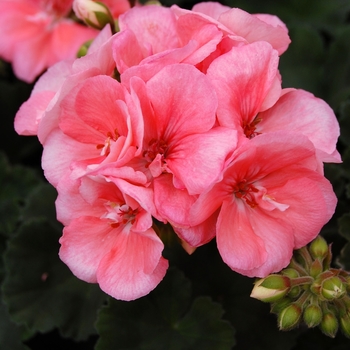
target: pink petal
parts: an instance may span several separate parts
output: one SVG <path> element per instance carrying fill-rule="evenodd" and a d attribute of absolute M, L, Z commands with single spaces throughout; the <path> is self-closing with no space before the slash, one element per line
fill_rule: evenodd
<path fill-rule="evenodd" d="M 168 141 L 174 141 L 180 139 L 184 136 L 209 130 L 213 125 L 215 121 L 215 112 L 217 104 L 216 97 L 213 92 L 213 88 L 206 76 L 190 65 L 181 65 L 174 64 L 163 69 L 156 75 L 152 79 L 147 82 L 147 91 L 154 110 L 154 120 L 145 120 L 145 135 L 153 133 L 146 129 L 153 129 L 156 124 L 158 131 L 158 136 Z M 192 101 L 196 101 L 195 105 Z"/>
<path fill-rule="evenodd" d="M 166 159 L 167 165 L 175 177 L 179 179 L 183 183 L 190 194 L 199 194 L 208 188 L 218 177 L 221 173 L 224 167 L 225 161 L 230 154 L 236 149 L 237 141 L 237 131 L 226 128 L 217 127 L 212 129 L 207 133 L 192 135 L 185 137 L 179 142 L 174 147 L 169 155 Z"/>
<path fill-rule="evenodd" d="M 263 120 L 257 129 L 260 132 L 288 131 L 299 132 L 308 137 L 318 150 L 329 156 L 335 152 L 337 140 L 339 136 L 339 125 L 332 109 L 322 100 L 317 98 L 311 93 L 301 90 L 294 90 L 283 95 L 276 103 L 273 107 L 258 116 Z"/>
<path fill-rule="evenodd" d="M 133 233 L 127 234 L 121 233 L 117 238 L 107 254 L 103 258 L 98 268 L 97 275 L 98 282 L 102 290 L 117 299 L 124 300 L 134 300 L 147 294 L 155 288 L 163 278 L 168 267 L 168 262 L 161 255 L 163 248 L 163 244 L 153 230 L 154 229 L 150 229 L 142 235 Z"/>
<path fill-rule="evenodd" d="M 291 42 L 285 26 L 278 25 L 276 26 L 266 22 L 266 18 L 262 17 L 263 20 L 242 10 L 237 8 L 234 8 L 229 11 L 222 13 L 219 18 L 219 21 L 227 27 L 234 33 L 243 37 L 250 43 L 254 42 L 263 41 L 270 43 L 274 49 L 276 49 L 280 55 L 286 50 L 290 42 Z"/>
<path fill-rule="evenodd" d="M 236 128 L 241 128 L 244 123 L 250 124 L 254 118 L 264 105 L 265 98 L 269 96 L 270 105 L 280 97 L 280 87 L 276 89 L 276 80 L 278 61 L 277 53 L 268 43 L 262 42 L 258 42 L 252 44 L 239 47 L 234 47 L 227 53 L 217 58 L 208 69 L 207 75 L 215 87 L 219 98 L 218 119 L 221 125 Z M 274 94 L 271 97 L 270 91 L 273 87 Z M 233 64 L 236 69 L 231 69 Z"/>

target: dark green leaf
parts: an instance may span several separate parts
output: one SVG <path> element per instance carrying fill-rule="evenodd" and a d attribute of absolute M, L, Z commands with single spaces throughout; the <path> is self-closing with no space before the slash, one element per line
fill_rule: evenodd
<path fill-rule="evenodd" d="M 42 219 L 25 223 L 16 234 L 9 240 L 7 250 L 4 256 L 6 275 L 3 285 L 4 300 L 8 307 L 11 316 L 14 321 L 25 324 L 32 330 L 46 332 L 57 326 L 65 336 L 72 337 L 77 340 L 85 339 L 95 332 L 93 325 L 95 321 L 97 310 L 101 305 L 105 297 L 97 285 L 87 284 L 75 278 L 69 270 L 60 260 L 58 256 L 60 232 L 47 221 Z"/>
<path fill-rule="evenodd" d="M 39 184 L 41 180 L 37 173 L 31 169 L 20 166 L 10 166 L 5 156 L 0 153 L 0 181 L 1 185 L 0 196 L 0 233 L 7 235 L 14 231 L 18 223 L 21 206 L 24 202 L 26 197 L 33 187 Z"/>
<path fill-rule="evenodd" d="M 4 304 L 0 302 L 0 348 L 3 350 L 29 350 L 29 348 L 22 343 L 21 339 L 21 335 L 20 328 L 15 324 L 11 320 Z"/>
<path fill-rule="evenodd" d="M 194 349 L 209 350 L 230 350 L 234 344 L 234 331 L 229 322 L 222 319 L 223 310 L 220 304 L 213 302 L 207 297 L 199 297 L 193 303 L 189 311 L 187 306 L 190 299 L 189 282 L 178 270 L 170 270 L 164 280 L 156 289 L 147 296 L 132 302 L 124 302 L 111 299 L 108 306 L 104 307 L 100 312 L 97 327 L 100 338 L 96 346 L 96 350 L 116 349 L 121 350 L 190 350 Z"/>
<path fill-rule="evenodd" d="M 339 227 L 339 233 L 345 238 L 349 241 L 350 241 L 350 213 L 346 213 L 348 214 L 344 214 L 338 221 Z"/>

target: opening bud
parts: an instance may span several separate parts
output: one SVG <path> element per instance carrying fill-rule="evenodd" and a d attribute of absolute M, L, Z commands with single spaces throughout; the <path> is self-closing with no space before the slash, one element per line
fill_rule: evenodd
<path fill-rule="evenodd" d="M 309 251 L 311 255 L 314 259 L 320 258 L 322 261 L 328 254 L 328 245 L 326 241 L 323 237 L 319 236 L 313 241 L 312 241 L 309 247 Z"/>
<path fill-rule="evenodd" d="M 280 330 L 289 330 L 298 326 L 302 314 L 302 310 L 300 306 L 295 303 L 293 303 L 290 305 L 281 312 L 278 316 L 278 325 Z"/>
<path fill-rule="evenodd" d="M 309 328 L 312 328 L 318 325 L 319 325 L 322 320 L 323 313 L 322 310 L 319 305 L 315 304 L 310 304 L 304 309 L 303 316 L 304 321 Z"/>
<path fill-rule="evenodd" d="M 345 295 L 346 291 L 346 286 L 338 276 L 333 276 L 323 281 L 321 287 L 321 294 L 325 299 L 330 300 L 338 299 Z"/>
<path fill-rule="evenodd" d="M 112 30 L 114 27 L 114 20 L 112 15 L 110 11 L 106 5 L 100 2 L 89 0 L 74 0 L 73 5 L 73 9 L 77 17 L 85 22 L 89 26 L 96 29 L 103 29 L 107 24 L 111 24 Z"/>
<path fill-rule="evenodd" d="M 258 280 L 255 284 L 250 296 L 264 302 L 273 302 L 277 301 L 281 299 L 289 292 L 291 284 L 290 283 L 290 278 L 286 276 L 278 275 L 270 275 L 265 278 Z"/>

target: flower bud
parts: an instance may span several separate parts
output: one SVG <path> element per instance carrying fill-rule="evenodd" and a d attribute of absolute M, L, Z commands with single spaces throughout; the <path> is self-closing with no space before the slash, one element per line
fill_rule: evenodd
<path fill-rule="evenodd" d="M 319 274 L 323 272 L 323 265 L 320 259 L 317 259 L 313 261 L 309 269 L 309 272 L 312 277 L 316 278 Z"/>
<path fill-rule="evenodd" d="M 336 316 L 332 313 L 328 311 L 329 312 L 324 313 L 322 320 L 319 326 L 322 332 L 326 335 L 330 337 L 334 338 L 338 330 L 338 322 Z"/>
<path fill-rule="evenodd" d="M 286 268 L 281 271 L 282 274 L 291 278 L 295 278 L 300 277 L 300 275 L 297 270 L 296 270 L 293 268 Z"/>
<path fill-rule="evenodd" d="M 255 284 L 250 296 L 264 302 L 274 302 L 282 298 L 289 292 L 290 286 L 290 280 L 287 276 L 277 275 L 270 275 L 265 278 L 258 280 Z"/>
<path fill-rule="evenodd" d="M 278 315 L 288 306 L 292 303 L 292 301 L 289 297 L 285 297 L 271 304 L 271 310 L 270 308 L 271 313 Z"/>
<path fill-rule="evenodd" d="M 79 49 L 77 53 L 77 57 L 79 58 L 84 56 L 86 55 L 91 44 L 93 40 L 88 40 L 90 41 L 85 42 Z"/>
<path fill-rule="evenodd" d="M 309 328 L 315 327 L 315 326 L 319 325 L 322 320 L 323 313 L 322 310 L 319 305 L 315 304 L 310 304 L 304 309 L 303 316 L 304 321 Z"/>
<path fill-rule="evenodd" d="M 346 313 L 346 314 L 341 317 L 340 318 L 340 326 L 343 333 L 346 337 L 350 338 L 350 319 L 349 314 Z"/>
<path fill-rule="evenodd" d="M 327 256 L 329 249 L 328 251 L 328 246 L 326 241 L 323 237 L 319 236 L 313 241 L 312 241 L 309 247 L 309 251 L 311 255 L 314 259 L 320 258 L 322 260 Z"/>
<path fill-rule="evenodd" d="M 295 286 L 291 288 L 288 294 L 288 296 L 292 298 L 296 298 L 300 295 L 301 291 L 301 288 L 299 286 Z"/>
<path fill-rule="evenodd" d="M 297 326 L 299 323 L 301 317 L 302 311 L 301 307 L 295 303 L 292 303 L 279 314 L 278 319 L 278 325 L 280 330 L 289 330 Z"/>
<path fill-rule="evenodd" d="M 323 281 L 321 287 L 321 294 L 325 299 L 330 300 L 338 299 L 342 297 L 346 292 L 346 287 L 345 285 L 339 277 L 335 276 L 333 276 Z"/>
<path fill-rule="evenodd" d="M 73 9 L 77 17 L 82 20 L 88 25 L 93 28 L 98 29 L 104 29 L 105 25 L 110 24 L 114 29 L 114 20 L 112 15 L 110 11 L 106 5 L 102 3 L 89 0 L 74 0 L 73 5 Z"/>

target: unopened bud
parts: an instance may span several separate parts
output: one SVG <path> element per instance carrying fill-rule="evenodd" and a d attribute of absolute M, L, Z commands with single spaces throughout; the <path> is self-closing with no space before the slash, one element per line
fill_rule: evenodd
<path fill-rule="evenodd" d="M 321 294 L 325 299 L 330 300 L 338 299 L 342 297 L 346 292 L 346 286 L 339 277 L 335 276 L 333 276 L 323 281 L 321 287 Z"/>
<path fill-rule="evenodd" d="M 287 307 L 291 304 L 292 304 L 292 300 L 288 297 L 285 297 L 271 304 L 271 310 L 270 308 L 271 313 L 278 315 Z"/>
<path fill-rule="evenodd" d="M 287 276 L 277 275 L 270 275 L 265 278 L 258 280 L 255 284 L 250 296 L 264 302 L 274 302 L 282 298 L 289 292 L 290 288 L 290 280 Z"/>
<path fill-rule="evenodd" d="M 319 325 L 322 320 L 323 313 L 322 310 L 319 305 L 315 304 L 310 304 L 304 309 L 303 316 L 304 321 L 309 328 L 315 327 L 315 326 Z"/>
<path fill-rule="evenodd" d="M 327 313 L 324 313 L 322 320 L 319 326 L 322 332 L 328 336 L 334 338 L 338 330 L 338 322 L 336 317 L 333 313 L 329 312 L 325 312 Z"/>
<path fill-rule="evenodd" d="M 300 277 L 300 275 L 297 270 L 296 270 L 293 268 L 286 268 L 281 271 L 282 274 L 291 278 L 295 278 Z"/>
<path fill-rule="evenodd" d="M 319 236 L 313 241 L 312 241 L 309 247 L 309 251 L 311 255 L 314 259 L 320 258 L 321 260 L 325 258 L 328 254 L 328 246 L 326 241 L 323 237 Z"/>
<path fill-rule="evenodd" d="M 294 286 L 296 287 L 292 287 L 289 292 L 288 295 L 291 298 L 296 298 L 300 295 L 301 291 L 301 288 L 298 286 Z"/>
<path fill-rule="evenodd" d="M 309 269 L 309 272 L 311 276 L 315 278 L 320 275 L 323 271 L 323 265 L 320 259 L 318 257 L 317 259 L 313 261 Z"/>
<path fill-rule="evenodd" d="M 86 55 L 91 44 L 93 40 L 88 40 L 90 41 L 85 42 L 79 49 L 77 53 L 77 57 L 79 58 L 84 56 Z"/>
<path fill-rule="evenodd" d="M 292 304 L 291 304 L 280 313 L 278 317 L 278 325 L 280 330 L 289 330 L 297 326 L 298 326 L 302 314 L 302 310 L 300 306 L 294 303 Z"/>
<path fill-rule="evenodd" d="M 77 17 L 82 20 L 88 25 L 93 28 L 98 29 L 104 29 L 105 25 L 110 24 L 113 29 L 114 27 L 114 20 L 112 15 L 110 11 L 106 5 L 100 2 L 89 0 L 74 0 L 73 5 L 73 9 Z"/>
<path fill-rule="evenodd" d="M 343 333 L 346 337 L 350 338 L 350 318 L 348 314 L 347 313 L 341 317 L 340 318 L 340 327 Z"/>

